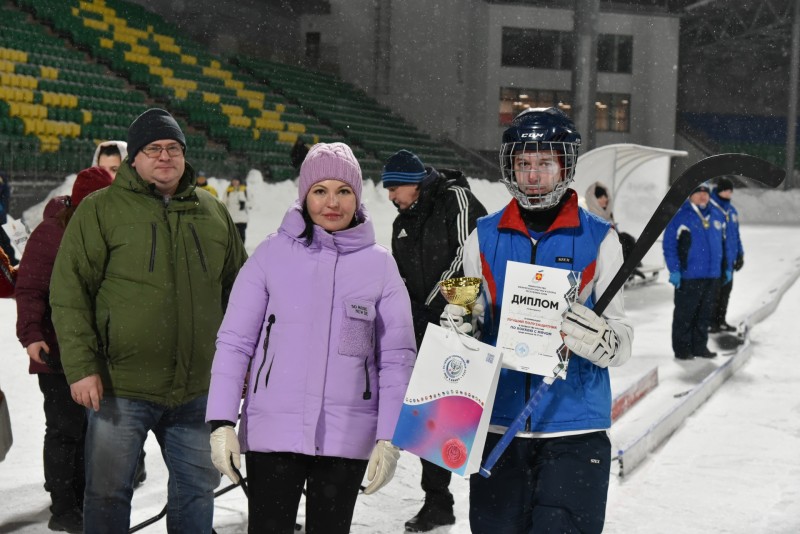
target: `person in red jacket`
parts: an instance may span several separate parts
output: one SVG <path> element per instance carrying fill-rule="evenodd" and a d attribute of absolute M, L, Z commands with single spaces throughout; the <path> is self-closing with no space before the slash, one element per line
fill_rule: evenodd
<path fill-rule="evenodd" d="M 74 401 L 60 363 L 59 347 L 50 314 L 49 299 L 49 282 L 58 250 L 67 224 L 81 201 L 88 195 L 111 184 L 113 179 L 107 171 L 96 166 L 80 171 L 77 176 L 70 196 L 55 197 L 45 207 L 43 220 L 34 230 L 29 239 L 19 268 L 16 285 L 17 319 L 17 336 L 30 358 L 29 373 L 38 375 L 39 386 L 44 398 L 45 423 L 44 460 L 45 488 L 51 495 L 51 516 L 48 526 L 52 531 L 83 532 L 82 508 L 84 487 L 84 461 L 85 409 Z"/>

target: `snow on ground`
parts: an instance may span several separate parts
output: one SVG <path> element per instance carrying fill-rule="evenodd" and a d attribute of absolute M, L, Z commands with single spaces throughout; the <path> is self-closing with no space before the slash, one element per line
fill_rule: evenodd
<path fill-rule="evenodd" d="M 800 533 L 800 394 L 796 393 L 800 372 L 792 346 L 793 319 L 800 315 L 800 283 L 789 290 L 775 314 L 752 330 L 753 358 L 636 471 L 624 480 L 612 475 L 605 532 L 616 533 L 665 533 L 669 532 Z M 36 378 L 27 374 L 27 357 L 14 335 L 15 306 L 12 300 L 1 300 L 0 319 L 5 328 L 0 331 L 0 383 L 9 399 L 15 442 L 5 461 L 0 464 L 0 533 L 33 534 L 47 532 L 49 497 L 43 489 L 41 449 L 45 423 Z M 734 198 L 741 201 L 742 220 L 771 222 L 773 226 L 744 226 L 745 268 L 736 275 L 729 321 L 744 318 L 749 308 L 762 301 L 764 284 L 776 272 L 790 270 L 800 251 L 800 196 L 797 192 L 783 193 L 739 190 Z M 417 512 L 424 496 L 419 486 L 420 466 L 417 458 L 403 452 L 394 480 L 377 494 L 358 498 L 352 532 L 358 534 L 402 533 L 403 523 Z M 665 377 L 676 370 L 669 346 L 672 291 L 663 278 L 655 284 L 627 292 L 626 301 L 636 329 L 634 353 L 658 366 Z M 248 177 L 253 203 L 246 247 L 251 252 L 266 234 L 275 230 L 296 193 L 293 182 L 267 185 L 254 170 Z M 132 525 L 158 514 L 165 504 L 167 474 L 156 442 L 152 437 L 146 441 L 148 480 L 134 495 Z M 220 534 L 246 533 L 246 499 L 239 488 L 217 499 L 214 526 Z M 382 188 L 366 182 L 363 197 L 375 223 L 379 242 L 388 246 L 395 211 Z M 454 476 L 451 487 L 456 499 L 456 526 L 438 529 L 435 534 L 468 533 L 468 481 Z M 502 184 L 472 181 L 473 190 L 491 212 L 505 205 L 510 198 Z M 166 532 L 164 519 L 142 532 Z M 212 182 L 219 192 L 224 191 L 225 181 Z"/>

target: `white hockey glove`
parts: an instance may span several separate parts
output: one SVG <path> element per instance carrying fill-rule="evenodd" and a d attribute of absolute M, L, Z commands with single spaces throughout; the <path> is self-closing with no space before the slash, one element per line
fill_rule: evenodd
<path fill-rule="evenodd" d="M 234 471 L 232 466 L 238 470 L 241 469 L 240 452 L 240 446 L 234 428 L 230 426 L 222 426 L 213 431 L 210 436 L 211 454 L 212 463 L 219 472 L 225 475 L 235 484 L 239 484 L 239 477 Z"/>
<path fill-rule="evenodd" d="M 614 358 L 619 345 L 619 340 L 616 334 L 604 319 L 585 306 L 575 303 L 564 315 L 561 327 L 561 331 L 565 334 L 564 343 L 572 352 L 585 358 L 602 368 L 606 368 Z"/>
<path fill-rule="evenodd" d="M 448 317 L 449 314 L 458 331 L 477 337 L 478 329 L 478 320 L 483 314 L 484 308 L 482 303 L 479 301 L 474 304 L 473 309 L 471 314 L 462 306 L 455 304 L 447 304 L 443 312 L 440 316 L 440 326 L 450 329 L 454 329 Z"/>
<path fill-rule="evenodd" d="M 368 495 L 376 492 L 390 482 L 393 477 L 399 457 L 399 448 L 393 445 L 387 440 L 378 440 L 371 454 L 367 470 L 367 479 L 369 484 L 364 490 L 364 494 Z"/>

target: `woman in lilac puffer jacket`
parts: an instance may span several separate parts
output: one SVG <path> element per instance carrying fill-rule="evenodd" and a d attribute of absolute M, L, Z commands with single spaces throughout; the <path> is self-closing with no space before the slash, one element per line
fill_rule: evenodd
<path fill-rule="evenodd" d="M 219 471 L 238 482 L 239 452 L 246 452 L 249 488 L 249 532 L 289 532 L 293 526 L 303 486 L 307 484 L 306 532 L 348 533 L 356 499 L 366 469 L 369 483 L 365 493 L 375 492 L 392 478 L 398 454 L 391 440 L 415 359 L 415 344 L 409 297 L 391 253 L 375 243 L 374 227 L 360 201 L 362 186 L 361 168 L 347 144 L 315 144 L 300 170 L 298 201 L 288 210 L 278 231 L 262 242 L 238 274 L 217 340 L 206 418 L 212 424 L 212 458 Z M 249 370 L 238 441 L 233 430 Z"/>

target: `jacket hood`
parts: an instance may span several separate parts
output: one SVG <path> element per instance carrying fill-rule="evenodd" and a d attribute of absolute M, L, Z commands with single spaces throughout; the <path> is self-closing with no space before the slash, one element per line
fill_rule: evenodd
<path fill-rule="evenodd" d="M 613 210 L 613 196 L 609 187 L 598 181 L 590 185 L 587 189 L 584 196 L 587 208 L 591 212 L 610 222 L 611 222 Z M 602 208 L 599 204 L 595 194 L 598 187 L 603 188 L 606 192 L 608 199 L 608 203 L 606 208 Z"/>
<path fill-rule="evenodd" d="M 717 190 L 714 190 L 711 194 L 711 200 L 715 202 L 720 206 L 727 211 L 730 207 L 731 201 L 730 199 L 724 199 L 719 196 Z"/>
<path fill-rule="evenodd" d="M 363 203 L 356 212 L 356 217 L 362 222 L 354 227 L 331 233 L 314 224 L 314 235 L 310 248 L 331 248 L 342 254 L 353 252 L 376 244 L 374 226 Z M 302 204 L 298 198 L 286 213 L 280 226 L 279 230 L 294 240 L 305 244 L 305 238 L 299 237 L 305 229 L 305 222 L 302 215 Z"/>
<path fill-rule="evenodd" d="M 124 161 L 127 156 L 127 143 L 123 141 L 113 140 L 109 141 L 106 141 L 99 144 L 97 146 L 94 153 L 91 166 L 97 166 L 98 164 L 99 153 L 102 148 L 108 146 L 117 146 L 121 156 L 121 160 Z"/>
<path fill-rule="evenodd" d="M 52 218 L 56 217 L 58 213 L 70 205 L 70 196 L 65 195 L 52 198 L 46 205 L 44 209 L 43 215 L 43 219 Z"/>
<path fill-rule="evenodd" d="M 686 199 L 681 207 L 679 211 L 685 211 L 693 213 L 696 217 L 695 207 L 690 200 Z M 705 216 L 709 214 L 710 209 L 712 205 L 710 201 L 709 201 L 704 208 L 698 205 L 696 207 L 703 216 Z"/>
<path fill-rule="evenodd" d="M 408 208 L 404 210 L 399 210 L 401 214 L 405 214 L 416 215 L 416 213 L 425 213 L 434 204 L 433 200 L 441 196 L 450 186 L 458 186 L 470 190 L 469 184 L 462 172 L 454 169 L 444 169 L 438 170 L 432 167 L 428 166 L 425 168 L 428 173 L 421 183 L 420 188 L 420 194 L 418 200 Z"/>
<path fill-rule="evenodd" d="M 119 169 L 115 179 L 112 183 L 112 187 L 121 187 L 128 190 L 140 193 L 153 195 L 160 198 L 162 195 L 156 190 L 154 185 L 146 182 L 130 164 L 128 160 L 124 160 Z M 186 161 L 184 173 L 180 179 L 176 192 L 172 198 L 184 199 L 193 196 L 196 182 L 196 172 L 190 164 Z"/>

